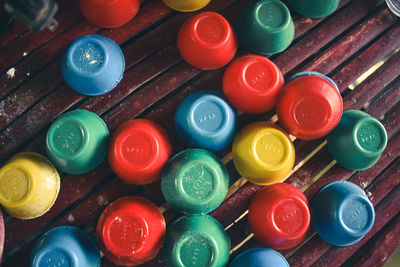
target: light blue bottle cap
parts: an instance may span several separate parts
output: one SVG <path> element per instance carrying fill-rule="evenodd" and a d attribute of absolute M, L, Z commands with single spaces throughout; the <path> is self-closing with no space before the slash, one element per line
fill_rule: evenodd
<path fill-rule="evenodd" d="M 299 73 L 298 73 L 289 78 L 290 79 L 286 82 L 288 83 L 295 79 L 306 76 L 319 76 L 326 79 L 327 80 L 333 85 L 335 86 L 335 87 L 339 92 L 340 93 L 339 89 L 336 83 L 329 77 L 321 73 L 314 71 L 304 71 Z"/>
<path fill-rule="evenodd" d="M 62 65 L 62 73 L 66 83 L 73 89 L 81 94 L 90 96 L 101 95 L 107 93 L 117 86 L 122 79 L 125 67 L 125 61 L 124 56 L 119 46 L 112 40 L 103 36 L 97 35 L 89 35 L 78 38 L 74 41 L 63 56 Z"/>
<path fill-rule="evenodd" d="M 217 151 L 221 150 L 230 144 L 233 139 L 235 133 L 237 116 L 233 108 L 224 100 L 222 96 L 216 92 L 207 90 L 194 93 L 185 98 L 179 106 L 175 115 L 175 125 L 177 134 L 185 144 L 191 147 L 198 147 L 213 151 Z"/>
<path fill-rule="evenodd" d="M 237 256 L 235 258 L 228 267 L 250 267 L 254 266 L 261 267 L 289 267 L 289 265 L 285 258 L 278 252 L 272 249 L 268 248 L 253 248 L 244 251 Z"/>
<path fill-rule="evenodd" d="M 83 266 L 88 267 L 100 267 L 100 252 L 94 240 L 84 231 L 76 227 L 70 226 L 61 226 L 52 229 L 39 238 L 32 251 L 31 260 L 31 267 L 47 267 L 51 266 L 64 267 L 79 267 Z"/>

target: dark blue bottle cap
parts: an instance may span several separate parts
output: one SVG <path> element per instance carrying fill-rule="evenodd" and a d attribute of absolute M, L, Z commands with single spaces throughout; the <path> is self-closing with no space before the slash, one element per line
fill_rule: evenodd
<path fill-rule="evenodd" d="M 89 35 L 78 38 L 74 41 L 63 56 L 62 65 L 62 73 L 66 83 L 73 89 L 84 95 L 92 96 L 105 94 L 117 86 L 123 76 L 125 65 L 125 60 L 122 52 L 119 46 L 112 40 L 106 37 L 98 35 Z"/>
<path fill-rule="evenodd" d="M 216 92 L 207 90 L 194 93 L 185 98 L 180 105 L 175 115 L 175 126 L 178 135 L 185 144 L 191 147 L 197 147 L 207 149 L 213 151 L 218 151 L 226 147 L 233 139 L 236 126 L 236 113 L 230 105 L 224 100 L 222 96 Z"/>
<path fill-rule="evenodd" d="M 295 79 L 306 76 L 318 76 L 324 78 L 329 81 L 332 85 L 334 85 L 336 89 L 340 92 L 338 87 L 336 83 L 329 77 L 321 73 L 314 71 L 305 71 L 298 73 L 289 78 L 290 79 L 286 82 L 288 83 Z"/>
<path fill-rule="evenodd" d="M 84 231 L 76 227 L 70 226 L 61 226 L 52 229 L 39 238 L 32 251 L 31 260 L 31 267 L 46 267 L 50 266 L 65 267 L 75 266 L 76 267 L 80 266 L 91 267 L 100 267 L 100 252 L 94 240 Z"/>
<path fill-rule="evenodd" d="M 333 245 L 340 246 L 348 246 L 356 243 L 362 239 L 370 230 L 374 224 L 375 214 L 373 205 L 368 198 L 363 190 L 353 183 L 346 181 L 337 181 L 327 185 L 317 194 L 312 203 L 312 220 L 315 229 L 322 238 L 327 242 Z"/>
<path fill-rule="evenodd" d="M 289 267 L 289 265 L 285 258 L 278 252 L 272 249 L 268 248 L 252 248 L 244 251 L 234 258 L 229 267 L 250 267 L 254 266 L 261 267 Z"/>

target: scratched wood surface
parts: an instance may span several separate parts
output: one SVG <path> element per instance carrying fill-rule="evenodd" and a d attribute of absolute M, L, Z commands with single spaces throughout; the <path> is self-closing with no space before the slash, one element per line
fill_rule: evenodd
<path fill-rule="evenodd" d="M 6 33 L 0 37 L 0 165 L 17 151 L 33 151 L 44 154 L 44 140 L 48 127 L 55 118 L 66 111 L 81 108 L 95 112 L 104 119 L 111 132 L 127 120 L 140 117 L 150 119 L 162 125 L 172 140 L 174 153 L 186 149 L 175 134 L 172 117 L 178 105 L 189 93 L 205 89 L 221 90 L 221 82 L 224 69 L 205 72 L 189 66 L 179 55 L 175 42 L 180 25 L 194 13 L 178 13 L 171 10 L 159 0 L 144 0 L 137 16 L 129 23 L 118 29 L 101 29 L 86 21 L 80 13 L 78 0 L 57 0 L 60 10 L 56 17 L 61 26 L 54 32 L 32 33 L 18 23 L 12 24 Z M 338 85 L 343 97 L 345 109 L 362 109 L 380 120 L 388 130 L 389 143 L 382 157 L 374 167 L 363 172 L 352 172 L 339 167 L 330 155 L 324 139 L 309 141 L 295 140 L 296 156 L 295 167 L 286 181 L 301 189 L 310 200 L 327 183 L 337 180 L 350 180 L 365 189 L 375 207 L 376 221 L 372 230 L 362 241 L 350 247 L 340 248 L 327 244 L 311 229 L 302 243 L 293 249 L 282 252 L 292 266 L 380 266 L 400 244 L 400 178 L 400 51 L 400 20 L 389 12 L 383 0 L 342 0 L 337 11 L 328 17 L 321 19 L 308 19 L 292 13 L 296 28 L 295 40 L 285 52 L 270 57 L 281 69 L 286 78 L 299 71 L 308 70 L 318 71 L 332 77 Z M 41 234 L 58 225 L 75 225 L 93 234 L 99 215 L 109 203 L 124 195 L 138 195 L 148 198 L 162 208 L 167 224 L 181 215 L 166 206 L 158 182 L 145 186 L 129 185 L 118 179 L 105 162 L 91 173 L 80 175 L 61 174 L 62 180 L 60 194 L 53 208 L 42 217 L 27 222 L 4 215 L 5 234 L 3 266 L 27 266 L 32 246 Z M 108 94 L 96 97 L 85 97 L 70 89 L 63 81 L 60 69 L 60 56 L 73 40 L 80 36 L 95 33 L 105 35 L 120 44 L 126 58 L 126 73 L 120 84 Z M 231 238 L 232 258 L 245 249 L 262 245 L 252 236 L 247 221 L 247 208 L 252 197 L 261 187 L 246 182 L 234 169 L 229 147 L 217 153 L 226 165 L 230 176 L 229 195 L 222 205 L 211 213 L 226 229 Z M 213 0 L 204 10 L 218 11 L 233 23 L 238 13 L 250 0 Z M 253 121 L 270 120 L 279 124 L 273 111 L 258 116 L 242 114 L 238 117 L 240 128 Z M 164 266 L 163 258 L 159 255 L 144 266 Z M 353 83 L 378 63 L 379 67 L 360 83 Z M 16 69 L 15 76 L 11 78 L 6 73 L 11 67 Z M 115 266 L 104 257 L 101 266 Z M 237 56 L 250 53 L 241 47 Z M 0 231 L 0 250 L 2 236 Z M 2 224 L 0 213 L 0 229 Z"/>

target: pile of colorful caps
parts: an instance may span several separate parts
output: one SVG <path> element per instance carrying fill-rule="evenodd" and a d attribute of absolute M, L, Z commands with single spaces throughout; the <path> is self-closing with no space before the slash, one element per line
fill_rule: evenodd
<path fill-rule="evenodd" d="M 333 245 L 346 246 L 359 241 L 371 228 L 374 222 L 374 208 L 363 190 L 349 182 L 335 182 L 327 185 L 315 197 L 310 210 L 307 199 L 299 189 L 283 182 L 291 173 L 295 160 L 293 139 L 314 140 L 326 136 L 329 150 L 336 161 L 348 170 L 365 170 L 377 162 L 386 146 L 387 138 L 385 129 L 379 121 L 360 111 L 348 110 L 344 112 L 341 95 L 334 81 L 318 72 L 304 72 L 296 74 L 285 83 L 281 70 L 270 59 L 257 55 L 246 55 L 236 59 L 226 68 L 222 83 L 223 93 L 212 91 L 200 91 L 187 96 L 180 104 L 175 114 L 175 129 L 182 142 L 189 148 L 171 157 L 172 148 L 169 138 L 160 125 L 145 119 L 136 119 L 123 123 L 111 136 L 104 121 L 94 113 L 84 110 L 76 110 L 63 114 L 51 126 L 46 137 L 46 150 L 50 161 L 36 153 L 18 153 L 0 171 L 0 202 L 9 214 L 19 219 L 31 219 L 42 215 L 50 209 L 58 196 L 60 179 L 56 169 L 69 174 L 82 174 L 94 170 L 107 156 L 110 167 L 118 177 L 129 183 L 144 185 L 161 179 L 162 194 L 171 207 L 185 215 L 172 223 L 167 229 L 163 215 L 153 203 L 146 199 L 135 196 L 123 197 L 110 204 L 103 212 L 98 221 L 97 234 L 100 249 L 107 258 L 117 265 L 136 266 L 153 259 L 162 247 L 166 266 L 223 266 L 228 263 L 230 254 L 230 240 L 222 225 L 207 213 L 217 208 L 227 196 L 229 184 L 229 176 L 224 164 L 213 152 L 219 151 L 232 144 L 232 156 L 237 172 L 250 182 L 267 186 L 258 191 L 250 204 L 248 216 L 250 227 L 257 239 L 267 247 L 245 251 L 233 260 L 230 266 L 288 266 L 286 260 L 273 249 L 282 250 L 293 248 L 304 239 L 312 220 L 315 229 L 323 239 Z M 236 34 L 224 17 L 215 12 L 204 12 L 190 18 L 182 26 L 178 36 L 177 44 L 183 58 L 191 65 L 206 70 L 220 68 L 228 64 L 234 57 L 238 47 L 236 37 L 251 51 L 264 55 L 279 53 L 289 46 L 294 36 L 294 25 L 287 7 L 279 0 L 263 0 L 249 3 L 240 13 L 236 22 Z M 73 42 L 63 57 L 62 74 L 70 87 L 85 95 L 99 95 L 114 89 L 122 78 L 125 66 L 124 56 L 119 46 L 110 39 L 97 35 L 82 37 Z M 32 252 L 32 266 L 100 266 L 100 256 L 96 243 L 83 231 L 74 227 L 63 226 L 52 229 L 40 238 Z M 129 21 L 138 12 L 139 0 L 101 1 L 81 0 L 82 11 L 86 18 L 101 27 L 118 27 Z M 326 16 L 335 10 L 340 1 L 288 1 L 298 13 L 311 17 Z M 265 113 L 275 108 L 281 128 L 270 122 L 256 122 L 246 126 L 237 133 L 237 111 L 253 114 Z M 167 5 L 179 11 L 194 11 L 207 5 L 210 0 L 163 0 Z"/>

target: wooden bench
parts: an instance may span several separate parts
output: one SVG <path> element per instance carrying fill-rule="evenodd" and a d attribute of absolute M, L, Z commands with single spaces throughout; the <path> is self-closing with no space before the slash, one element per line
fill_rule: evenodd
<path fill-rule="evenodd" d="M 137 16 L 129 23 L 119 29 L 101 29 L 86 21 L 80 13 L 78 0 L 58 0 L 60 9 L 56 17 L 60 25 L 55 32 L 44 31 L 40 33 L 31 32 L 16 22 L 0 38 L 0 159 L 1 165 L 17 151 L 34 151 L 45 155 L 44 140 L 48 127 L 55 118 L 66 111 L 81 108 L 94 111 L 104 119 L 112 133 L 122 122 L 138 117 L 151 119 L 162 125 L 172 139 L 174 153 L 185 149 L 174 132 L 173 116 L 178 104 L 191 92 L 204 89 L 221 90 L 223 70 L 201 71 L 190 66 L 180 58 L 175 41 L 180 26 L 192 13 L 178 13 L 171 10 L 159 0 L 144 0 Z M 301 189 L 310 200 L 327 183 L 337 180 L 350 180 L 365 189 L 375 207 L 376 221 L 370 233 L 357 244 L 347 247 L 335 247 L 325 243 L 311 228 L 306 239 L 297 248 L 282 252 L 292 266 L 378 266 L 383 264 L 400 244 L 400 78 L 400 20 L 391 14 L 383 0 L 342 0 L 336 12 L 324 19 L 308 19 L 292 13 L 296 28 L 295 40 L 285 52 L 269 57 L 280 67 L 286 78 L 300 71 L 313 70 L 330 76 L 338 85 L 343 97 L 345 109 L 361 109 L 382 121 L 388 132 L 389 140 L 387 148 L 379 162 L 371 169 L 361 172 L 351 172 L 340 167 L 329 154 L 325 139 L 310 141 L 295 140 L 296 154 L 295 166 L 287 182 Z M 82 175 L 62 175 L 61 191 L 53 208 L 45 215 L 37 219 L 25 221 L 12 218 L 5 214 L 4 222 L 6 231 L 2 266 L 28 266 L 31 248 L 40 235 L 57 225 L 75 225 L 94 235 L 97 219 L 107 204 L 124 195 L 141 195 L 159 205 L 168 223 L 180 216 L 165 204 L 159 182 L 145 186 L 129 185 L 118 179 L 105 162 L 93 172 Z M 63 81 L 60 68 L 61 54 L 76 37 L 95 33 L 107 36 L 120 44 L 126 59 L 126 71 L 122 82 L 108 94 L 96 97 L 85 97 L 70 89 Z M 261 187 L 246 182 L 234 169 L 229 148 L 217 153 L 229 170 L 231 185 L 228 198 L 211 214 L 225 226 L 232 242 L 232 258 L 245 249 L 262 245 L 252 236 L 247 220 L 247 208 L 251 198 Z M 233 24 L 238 12 L 251 0 L 212 0 L 205 10 L 219 11 Z M 274 112 L 260 115 L 239 115 L 240 128 L 253 121 L 268 120 L 276 122 Z M 165 266 L 160 255 L 144 266 Z M 115 266 L 105 258 L 102 258 L 102 266 Z M 13 78 L 5 72 L 12 68 L 16 69 Z M 249 52 L 240 48 L 237 57 Z"/>

